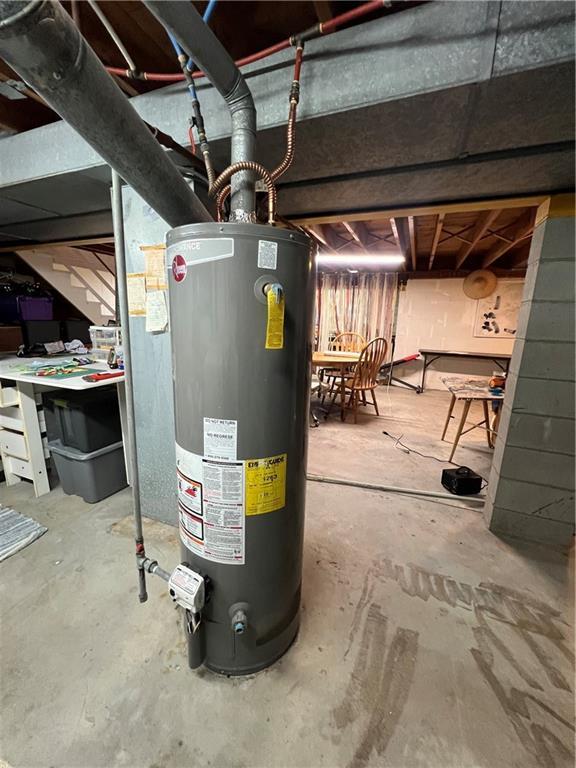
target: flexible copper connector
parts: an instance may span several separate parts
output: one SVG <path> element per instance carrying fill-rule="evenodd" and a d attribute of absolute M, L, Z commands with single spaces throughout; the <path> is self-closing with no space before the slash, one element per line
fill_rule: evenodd
<path fill-rule="evenodd" d="M 290 104 L 287 128 L 286 152 L 282 161 L 270 174 L 273 183 L 288 170 L 293 161 L 295 153 L 295 131 L 297 108 L 299 100 L 299 86 L 300 76 L 303 54 L 303 44 L 298 44 L 296 50 L 293 80 L 290 96 Z M 224 204 L 231 191 L 229 184 L 218 194 L 217 201 L 217 215 L 218 221 L 224 221 Z"/>
<path fill-rule="evenodd" d="M 291 100 L 287 128 L 287 137 L 286 152 L 284 157 L 280 164 L 271 172 L 271 176 L 274 182 L 275 181 L 286 172 L 293 162 L 295 151 L 295 127 L 297 103 Z"/>
<path fill-rule="evenodd" d="M 217 196 L 217 221 L 220 222 L 224 221 L 224 203 L 231 191 L 231 186 L 227 185 Z"/>
<path fill-rule="evenodd" d="M 292 164 L 295 152 L 295 129 L 297 108 L 299 100 L 300 75 L 303 53 L 303 45 L 298 45 L 295 58 L 293 82 L 290 94 L 290 103 L 287 127 L 287 137 L 286 152 L 284 157 L 280 164 L 271 172 L 272 179 L 276 181 L 279 177 L 285 173 Z"/>
<path fill-rule="evenodd" d="M 276 189 L 272 178 L 269 172 L 259 163 L 252 161 L 240 161 L 229 166 L 215 181 L 208 191 L 211 196 L 215 196 L 224 189 L 226 182 L 236 173 L 240 171 L 250 171 L 256 173 L 264 182 L 267 188 L 268 196 L 268 223 L 274 224 L 277 198 Z"/>
<path fill-rule="evenodd" d="M 270 174 L 271 178 L 275 182 L 279 177 L 285 173 L 292 164 L 295 152 L 295 131 L 296 109 L 296 102 L 291 102 L 287 128 L 287 146 L 286 153 L 282 161 Z M 230 185 L 227 185 L 219 194 L 217 198 L 217 211 L 218 221 L 224 221 L 224 204 L 231 191 Z"/>

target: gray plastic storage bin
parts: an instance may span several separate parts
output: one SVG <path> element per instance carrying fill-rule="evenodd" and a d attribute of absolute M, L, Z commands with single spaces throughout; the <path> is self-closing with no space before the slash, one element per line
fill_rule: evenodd
<path fill-rule="evenodd" d="M 118 442 L 122 437 L 118 400 L 116 386 L 84 391 L 51 391 L 43 394 L 43 404 L 48 442 L 60 441 L 65 446 L 74 448 L 85 453 L 89 453 Z"/>
<path fill-rule="evenodd" d="M 89 453 L 84 453 L 74 448 L 65 446 L 59 440 L 48 443 L 64 492 L 70 495 L 80 495 L 87 503 L 95 503 L 113 494 L 127 486 L 127 481 L 122 441 L 112 444 Z"/>

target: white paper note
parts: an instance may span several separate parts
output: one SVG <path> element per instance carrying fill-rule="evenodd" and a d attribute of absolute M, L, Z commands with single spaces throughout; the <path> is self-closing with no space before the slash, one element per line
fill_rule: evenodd
<path fill-rule="evenodd" d="M 146 313 L 145 300 L 145 273 L 128 273 L 126 277 L 127 289 L 128 308 L 130 316 L 142 316 Z"/>
<path fill-rule="evenodd" d="M 146 293 L 146 332 L 160 332 L 165 331 L 168 323 L 168 317 L 166 300 L 164 291 L 150 291 Z"/>

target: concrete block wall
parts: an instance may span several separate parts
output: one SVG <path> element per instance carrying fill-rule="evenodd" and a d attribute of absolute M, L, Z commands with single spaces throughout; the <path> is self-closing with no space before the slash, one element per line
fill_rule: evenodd
<path fill-rule="evenodd" d="M 492 532 L 552 545 L 568 546 L 574 533 L 575 397 L 574 316 L 575 254 L 574 217 L 565 215 L 555 218 L 551 216 L 538 225 L 533 237 L 517 334 L 487 494 L 485 514 Z"/>
<path fill-rule="evenodd" d="M 474 337 L 474 327 L 477 310 L 477 301 L 467 297 L 463 292 L 463 278 L 410 280 L 399 294 L 396 334 L 395 359 L 416 353 L 421 348 L 501 354 L 510 354 L 513 350 L 514 338 Z M 426 388 L 446 391 L 441 378 L 448 375 L 467 375 L 473 377 L 489 377 L 499 367 L 490 360 L 475 360 L 452 358 L 440 358 L 429 367 L 426 374 Z M 423 362 L 419 362 L 397 368 L 398 376 L 414 384 L 420 384 Z M 501 280 L 502 283 L 522 283 L 522 280 Z"/>

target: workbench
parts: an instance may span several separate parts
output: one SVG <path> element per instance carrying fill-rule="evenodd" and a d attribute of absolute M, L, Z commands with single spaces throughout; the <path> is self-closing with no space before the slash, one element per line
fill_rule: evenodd
<path fill-rule="evenodd" d="M 426 372 L 429 366 L 437 360 L 441 358 L 474 359 L 481 360 L 490 360 L 507 374 L 511 357 L 511 353 L 472 352 L 430 349 L 420 349 L 419 352 L 423 358 L 423 367 L 420 387 L 420 391 L 424 392 Z"/>
<path fill-rule="evenodd" d="M 451 463 L 461 436 L 474 429 L 481 428 L 485 429 L 488 446 L 494 449 L 495 439 L 497 435 L 501 412 L 501 406 L 504 399 L 504 391 L 496 393 L 489 388 L 490 378 L 473 379 L 463 376 L 443 377 L 442 382 L 451 394 L 451 400 L 441 438 L 444 441 L 450 423 L 456 402 L 463 401 L 462 411 L 448 461 Z M 476 401 L 482 403 L 483 413 L 483 419 L 479 422 L 465 428 L 471 405 Z M 488 404 L 499 402 L 500 406 L 496 412 L 493 426 L 490 423 L 490 414 Z"/>
<path fill-rule="evenodd" d="M 50 491 L 45 458 L 49 456 L 45 438 L 41 436 L 45 429 L 44 414 L 37 408 L 42 390 L 53 389 L 80 391 L 116 384 L 118 397 L 125 459 L 128 478 L 130 443 L 127 430 L 124 376 L 90 383 L 79 376 L 67 378 L 41 377 L 18 370 L 24 366 L 32 366 L 35 362 L 52 363 L 56 366 L 64 360 L 70 360 L 73 355 L 51 358 L 20 358 L 13 356 L 0 358 L 0 454 L 7 485 L 15 484 L 23 478 L 33 481 L 35 496 L 42 496 Z M 108 366 L 100 361 L 88 364 L 87 369 L 110 372 Z"/>

